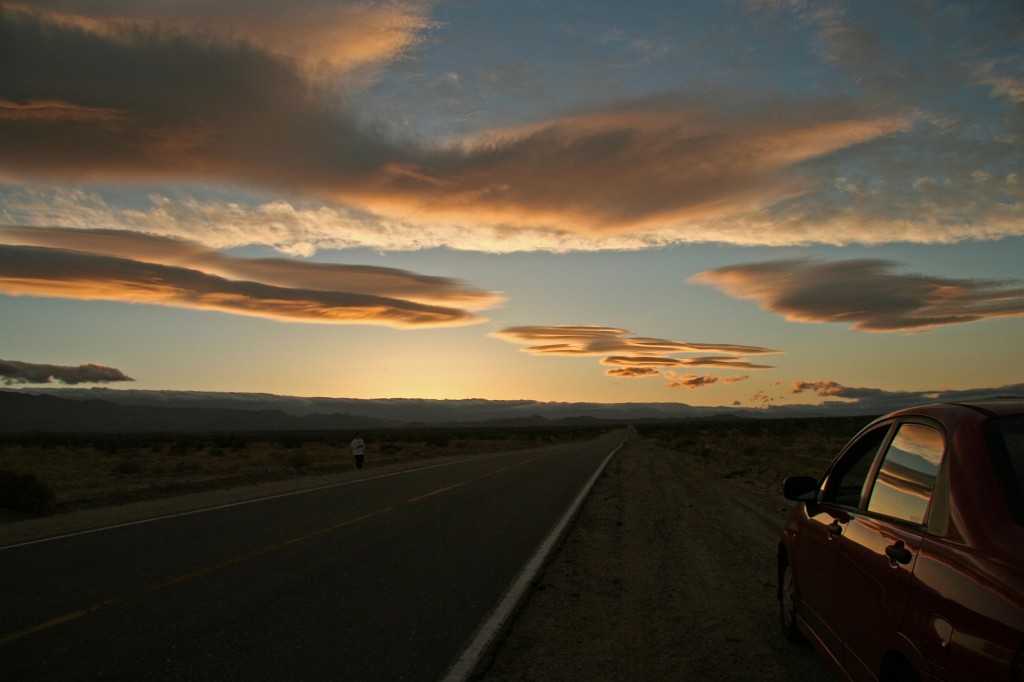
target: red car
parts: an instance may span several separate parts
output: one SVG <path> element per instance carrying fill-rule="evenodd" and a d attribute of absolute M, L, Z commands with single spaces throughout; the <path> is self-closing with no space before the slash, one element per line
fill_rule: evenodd
<path fill-rule="evenodd" d="M 931 405 L 899 411 L 871 422 L 840 452 L 821 479 L 795 476 L 784 481 L 784 496 L 799 503 L 788 518 L 780 538 L 777 562 L 781 623 L 789 639 L 810 641 L 842 679 L 895 681 L 926 680 L 1024 682 L 1024 399 Z"/>

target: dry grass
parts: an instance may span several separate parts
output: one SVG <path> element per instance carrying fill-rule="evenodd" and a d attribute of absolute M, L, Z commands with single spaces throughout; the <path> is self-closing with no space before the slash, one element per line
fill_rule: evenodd
<path fill-rule="evenodd" d="M 334 474 L 353 469 L 353 462 L 348 445 L 351 434 L 288 434 L 257 436 L 79 436 L 66 438 L 9 438 L 0 443 L 0 470 L 33 475 L 55 493 L 55 512 L 92 508 L 283 479 Z M 636 428 L 641 436 L 667 448 L 700 457 L 722 470 L 726 477 L 777 482 L 789 474 L 819 475 L 845 442 L 870 420 L 866 418 L 840 418 L 836 419 L 691 421 L 644 424 Z M 534 447 L 558 440 L 590 438 L 602 428 L 519 429 L 515 430 L 430 429 L 363 434 L 367 437 L 366 468 L 446 456 Z M 0 522 L 25 516 L 0 509 Z"/>
<path fill-rule="evenodd" d="M 240 441 L 224 445 L 199 441 L 159 440 L 139 445 L 108 447 L 93 445 L 37 444 L 0 444 L 0 470 L 33 474 L 56 494 L 55 511 L 68 511 L 302 476 L 333 474 L 353 469 L 353 461 L 347 440 L 337 442 L 323 441 L 303 442 L 272 438 Z M 529 447 L 546 441 L 540 437 L 498 440 L 452 439 L 444 443 L 412 442 L 368 442 L 366 452 L 366 467 L 470 453 Z M 21 516 L 6 510 L 0 521 L 13 519 Z"/>
<path fill-rule="evenodd" d="M 642 436 L 661 446 L 684 454 L 697 456 L 721 470 L 724 478 L 742 478 L 767 482 L 776 487 L 786 476 L 799 475 L 820 476 L 846 443 L 864 426 L 871 421 L 871 417 L 844 417 L 800 419 L 723 421 L 646 425 L 638 429 Z"/>

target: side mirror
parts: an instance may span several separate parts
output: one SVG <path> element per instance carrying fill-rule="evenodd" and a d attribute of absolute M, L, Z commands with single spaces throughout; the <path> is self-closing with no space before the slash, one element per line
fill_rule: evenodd
<path fill-rule="evenodd" d="M 815 502 L 818 488 L 818 481 L 814 478 L 807 476 L 794 476 L 785 479 L 783 485 L 783 494 L 786 499 L 794 501 L 805 502 Z"/>

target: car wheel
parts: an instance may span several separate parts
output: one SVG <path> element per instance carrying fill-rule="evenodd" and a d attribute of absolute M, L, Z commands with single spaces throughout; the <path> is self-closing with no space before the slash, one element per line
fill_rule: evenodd
<path fill-rule="evenodd" d="M 899 656 L 895 656 L 886 660 L 883 665 L 880 678 L 884 680 L 891 680 L 891 682 L 920 682 L 920 676 L 913 666 L 903 658 Z"/>
<path fill-rule="evenodd" d="M 780 612 L 780 620 L 783 632 L 787 640 L 794 643 L 806 643 L 805 639 L 797 627 L 797 616 L 799 605 L 792 571 L 787 563 L 781 566 L 779 572 L 780 588 L 779 592 Z"/>

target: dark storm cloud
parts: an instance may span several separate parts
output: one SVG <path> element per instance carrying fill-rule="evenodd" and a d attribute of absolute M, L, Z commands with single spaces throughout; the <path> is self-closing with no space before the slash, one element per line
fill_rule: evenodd
<path fill-rule="evenodd" d="M 45 384 L 55 382 L 71 385 L 86 383 L 105 383 L 135 380 L 115 368 L 93 364 L 84 364 L 77 366 L 65 366 L 22 362 L 0 359 L 0 380 L 4 385 L 27 384 Z"/>
<path fill-rule="evenodd" d="M 693 276 L 690 281 L 711 285 L 737 298 L 756 301 L 766 310 L 781 315 L 790 321 L 813 322 L 847 322 L 856 330 L 879 332 L 923 329 L 943 325 L 959 324 L 997 318 L 1024 316 L 1024 289 L 1017 280 L 954 279 L 917 274 L 904 274 L 894 271 L 901 264 L 888 260 L 864 259 L 830 262 L 808 259 L 793 259 L 722 267 Z"/>

